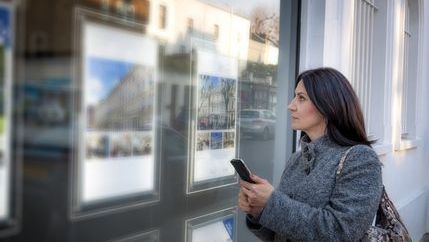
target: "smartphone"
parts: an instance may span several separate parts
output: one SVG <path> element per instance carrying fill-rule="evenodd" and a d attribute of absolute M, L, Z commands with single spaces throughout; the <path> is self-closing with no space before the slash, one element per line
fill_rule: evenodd
<path fill-rule="evenodd" d="M 233 159 L 229 162 L 232 164 L 236 171 L 239 175 L 241 179 L 247 182 L 251 183 L 255 183 L 250 177 L 251 173 L 249 169 L 245 163 L 242 159 Z"/>

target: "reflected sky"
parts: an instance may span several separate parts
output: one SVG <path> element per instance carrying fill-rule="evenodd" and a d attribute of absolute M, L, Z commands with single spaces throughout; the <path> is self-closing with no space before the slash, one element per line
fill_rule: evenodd
<path fill-rule="evenodd" d="M 0 44 L 7 46 L 9 45 L 9 29 L 10 25 L 9 18 L 9 11 L 8 11 L 0 6 Z"/>
<path fill-rule="evenodd" d="M 88 103 L 90 104 L 94 104 L 98 102 L 107 96 L 111 91 L 129 72 L 134 65 L 134 64 L 126 62 L 96 57 L 90 57 L 88 62 L 89 74 L 90 80 L 86 83 L 89 85 L 87 93 Z"/>
<path fill-rule="evenodd" d="M 202 81 L 202 88 L 206 89 L 210 87 L 214 88 L 215 89 L 219 87 L 220 85 L 220 78 L 215 76 L 205 76 L 204 80 L 203 78 Z"/>

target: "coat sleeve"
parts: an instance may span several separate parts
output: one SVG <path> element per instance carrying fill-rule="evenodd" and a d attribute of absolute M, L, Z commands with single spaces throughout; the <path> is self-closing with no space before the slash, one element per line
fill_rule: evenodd
<path fill-rule="evenodd" d="M 377 210 L 382 190 L 382 186 L 381 165 L 376 154 L 369 146 L 358 145 L 351 150 L 346 159 L 342 172 L 338 178 L 334 187 L 329 203 L 323 208 L 316 208 L 302 202 L 294 200 L 287 195 L 277 190 L 275 190 L 266 205 L 258 221 L 261 226 L 279 235 L 293 240 L 316 241 L 356 241 L 362 238 L 365 232 L 369 227 Z"/>
<path fill-rule="evenodd" d="M 264 227 L 260 224 L 259 224 L 257 220 L 252 217 L 251 215 L 247 215 L 246 218 L 246 224 L 249 230 L 256 236 L 263 241 L 266 242 L 274 241 L 274 232 Z"/>
<path fill-rule="evenodd" d="M 271 230 L 263 226 L 258 222 L 260 217 L 259 218 L 255 218 L 252 216 L 248 214 L 246 217 L 246 224 L 249 230 L 256 236 L 263 241 L 266 242 L 274 241 L 275 234 L 276 233 Z M 297 153 L 293 153 L 289 159 L 286 163 L 285 168 L 282 175 L 282 179 L 285 174 L 286 169 L 291 165 L 293 161 L 295 161 L 297 156 L 299 156 L 299 155 L 298 151 Z"/>

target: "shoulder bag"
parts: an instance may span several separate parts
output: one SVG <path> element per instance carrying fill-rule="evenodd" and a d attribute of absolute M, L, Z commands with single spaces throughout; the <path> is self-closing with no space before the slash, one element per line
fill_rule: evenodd
<path fill-rule="evenodd" d="M 367 242 L 385 242 L 389 241 L 398 242 L 412 242 L 409 233 L 401 219 L 398 212 L 393 203 L 389 198 L 383 185 L 382 193 L 375 219 L 375 225 L 370 226 L 370 228 L 366 231 L 362 241 Z M 348 154 L 353 147 L 350 147 L 345 153 L 341 159 L 338 166 L 337 172 L 337 176 L 340 175 L 343 168 L 344 162 Z"/>

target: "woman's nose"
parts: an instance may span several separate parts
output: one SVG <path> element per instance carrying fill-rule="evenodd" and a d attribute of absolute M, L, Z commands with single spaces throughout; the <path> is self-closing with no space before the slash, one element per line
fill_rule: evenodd
<path fill-rule="evenodd" d="M 293 100 L 289 103 L 288 108 L 288 110 L 291 111 L 291 112 L 296 110 L 296 108 L 293 102 Z"/>

